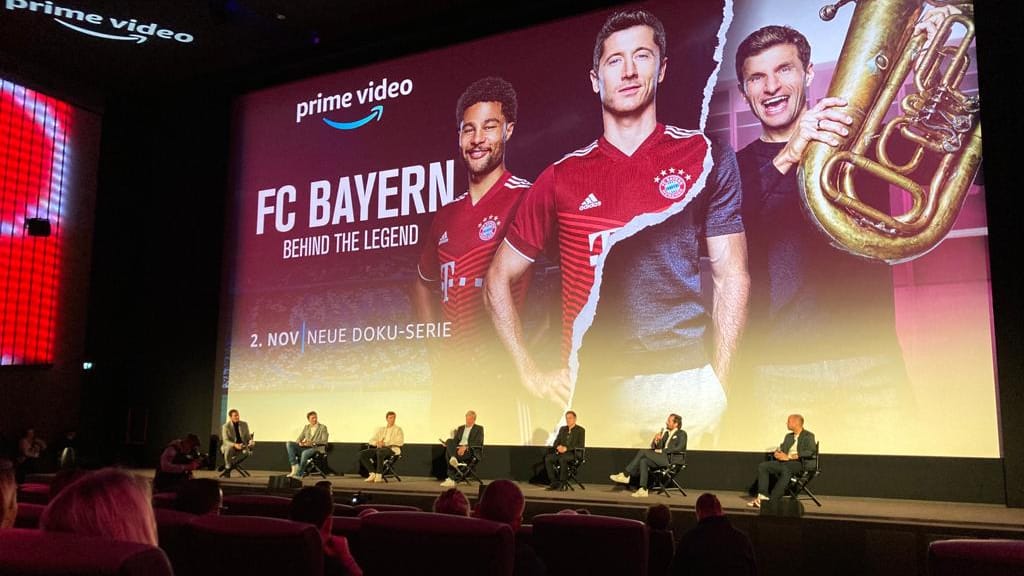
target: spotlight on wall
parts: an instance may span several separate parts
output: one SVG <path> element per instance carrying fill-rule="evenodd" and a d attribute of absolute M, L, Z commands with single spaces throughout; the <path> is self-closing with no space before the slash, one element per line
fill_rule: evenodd
<path fill-rule="evenodd" d="M 44 218 L 29 218 L 25 220 L 25 228 L 29 236 L 42 237 L 49 237 L 51 233 L 51 225 L 48 219 Z"/>

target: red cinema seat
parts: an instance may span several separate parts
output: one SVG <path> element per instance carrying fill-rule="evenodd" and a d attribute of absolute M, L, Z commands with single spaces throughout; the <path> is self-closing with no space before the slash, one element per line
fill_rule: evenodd
<path fill-rule="evenodd" d="M 19 486 L 17 498 L 19 503 L 22 502 L 46 505 L 49 501 L 50 497 L 50 487 L 48 484 L 36 483 L 24 483 Z"/>
<path fill-rule="evenodd" d="M 1004 576 L 1012 574 L 1024 574 L 1024 540 L 965 540 L 958 539 L 932 542 L 928 549 L 928 576 L 957 576 L 961 575 L 982 576 Z"/>
<path fill-rule="evenodd" d="M 17 513 L 14 527 L 18 528 L 35 529 L 39 527 L 39 523 L 42 513 L 45 508 L 45 505 L 18 502 Z"/>
<path fill-rule="evenodd" d="M 296 574 L 311 575 L 322 574 L 324 569 L 323 546 L 319 533 L 314 526 L 280 519 L 249 516 L 227 516 L 208 515 L 196 517 L 188 526 L 188 557 L 182 574 Z"/>
<path fill-rule="evenodd" d="M 346 538 L 348 542 L 350 551 L 357 562 L 361 567 L 363 557 L 360 543 L 361 519 L 357 517 L 341 516 L 334 516 L 332 522 L 332 534 L 338 536 L 342 536 Z"/>
<path fill-rule="evenodd" d="M 16 575 L 25 576 L 173 576 L 172 568 L 164 552 L 157 547 L 141 544 L 59 533 L 51 533 L 35 530 L 12 529 L 3 531 L 0 541 L 0 576 Z"/>
<path fill-rule="evenodd" d="M 254 494 L 239 494 L 237 495 L 226 495 L 223 500 L 223 514 L 234 516 L 256 516 L 272 518 L 288 519 L 290 514 L 291 502 L 290 498 L 278 496 Z"/>
<path fill-rule="evenodd" d="M 546 565 L 549 574 L 614 574 L 618 576 L 647 576 L 648 566 L 648 540 L 647 527 L 640 521 L 596 515 L 543 514 L 534 517 L 532 545 Z M 568 554 L 567 549 L 581 552 Z"/>
<path fill-rule="evenodd" d="M 158 509 L 162 508 L 167 509 L 174 509 L 177 496 L 175 492 L 166 492 L 164 493 L 157 493 L 153 495 L 152 502 L 154 509 Z"/>
<path fill-rule="evenodd" d="M 454 563 L 459 567 L 472 567 L 473 574 L 502 575 L 510 576 L 513 572 L 515 549 L 513 532 L 508 525 L 480 519 L 422 512 L 382 512 L 363 517 L 359 535 L 362 557 L 358 559 L 367 576 L 384 574 L 407 573 L 401 567 L 415 566 L 414 573 L 419 574 L 451 575 Z"/>

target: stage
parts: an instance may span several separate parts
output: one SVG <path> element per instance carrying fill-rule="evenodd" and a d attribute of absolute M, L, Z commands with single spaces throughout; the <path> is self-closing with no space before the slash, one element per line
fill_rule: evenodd
<path fill-rule="evenodd" d="M 990 532 L 1008 537 L 1024 538 L 1024 509 L 988 504 L 832 496 L 816 494 L 823 506 L 819 507 L 809 500 L 802 500 L 805 520 L 820 520 L 939 528 L 946 530 Z M 576 488 L 572 491 L 549 491 L 542 485 L 518 482 L 527 500 L 526 522 L 535 514 L 556 511 L 566 508 L 585 508 L 595 513 L 640 519 L 647 507 L 654 504 L 666 504 L 675 512 L 675 517 L 692 516 L 695 500 L 701 493 L 710 492 L 717 495 L 728 515 L 735 517 L 760 517 L 759 511 L 746 507 L 747 495 L 736 491 L 683 485 L 687 497 L 673 491 L 670 497 L 653 493 L 647 498 L 632 498 L 630 490 L 608 482 L 604 483 L 585 483 L 585 489 Z M 411 504 L 428 510 L 433 500 L 443 489 L 434 477 L 402 476 L 402 480 L 367 484 L 361 476 L 349 474 L 328 477 L 339 502 L 343 502 L 357 492 L 361 492 L 371 503 Z M 267 493 L 269 476 L 285 474 L 279 471 L 251 470 L 248 479 L 236 474 L 221 481 L 225 493 Z M 478 493 L 478 484 L 460 484 L 459 488 L 474 502 Z M 320 475 L 303 478 L 303 485 L 312 485 L 321 480 Z M 197 477 L 219 477 L 216 471 L 198 471 Z"/>

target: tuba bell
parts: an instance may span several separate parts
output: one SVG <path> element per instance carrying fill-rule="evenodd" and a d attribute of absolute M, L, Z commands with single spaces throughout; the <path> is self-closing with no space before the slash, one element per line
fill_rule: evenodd
<path fill-rule="evenodd" d="M 914 27 L 924 8 L 924 0 L 858 0 L 827 94 L 847 99 L 844 111 L 854 119 L 847 137 L 840 136 L 837 148 L 816 141 L 809 144 L 797 174 L 804 207 L 820 230 L 830 238 L 833 244 L 855 255 L 894 264 L 920 257 L 938 245 L 953 227 L 981 161 L 981 133 L 978 98 L 959 91 L 970 61 L 968 50 L 975 35 L 970 2 L 927 1 L 934 6 L 952 6 L 927 49 L 923 33 L 914 34 Z M 911 200 L 906 212 L 894 214 L 885 207 L 871 206 L 859 197 L 853 179 L 859 172 L 901 189 Z M 912 73 L 914 90 L 899 101 L 899 114 L 885 122 L 885 117 L 905 80 Z M 890 147 L 896 140 L 906 141 L 913 148 L 908 158 L 895 158 Z M 852 0 L 840 0 L 837 4 L 824 7 L 819 14 L 823 20 L 831 20 L 838 8 Z M 925 159 L 937 166 L 929 177 L 916 174 Z M 958 44 L 946 46 L 955 27 L 962 27 L 965 34 Z"/>

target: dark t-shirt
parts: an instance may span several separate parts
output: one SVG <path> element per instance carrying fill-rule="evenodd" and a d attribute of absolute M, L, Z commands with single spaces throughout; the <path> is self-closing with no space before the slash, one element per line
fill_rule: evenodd
<path fill-rule="evenodd" d="M 795 168 L 782 175 L 771 162 L 786 144 L 756 140 L 737 153 L 743 188 L 743 219 L 747 235 L 751 291 L 747 332 L 743 342 L 743 356 L 754 364 L 795 364 L 831 359 L 899 353 L 895 332 L 892 271 L 889 265 L 856 257 L 835 246 L 816 226 L 802 204 Z M 860 185 L 857 190 L 869 204 L 887 208 L 888 192 L 885 186 Z"/>

